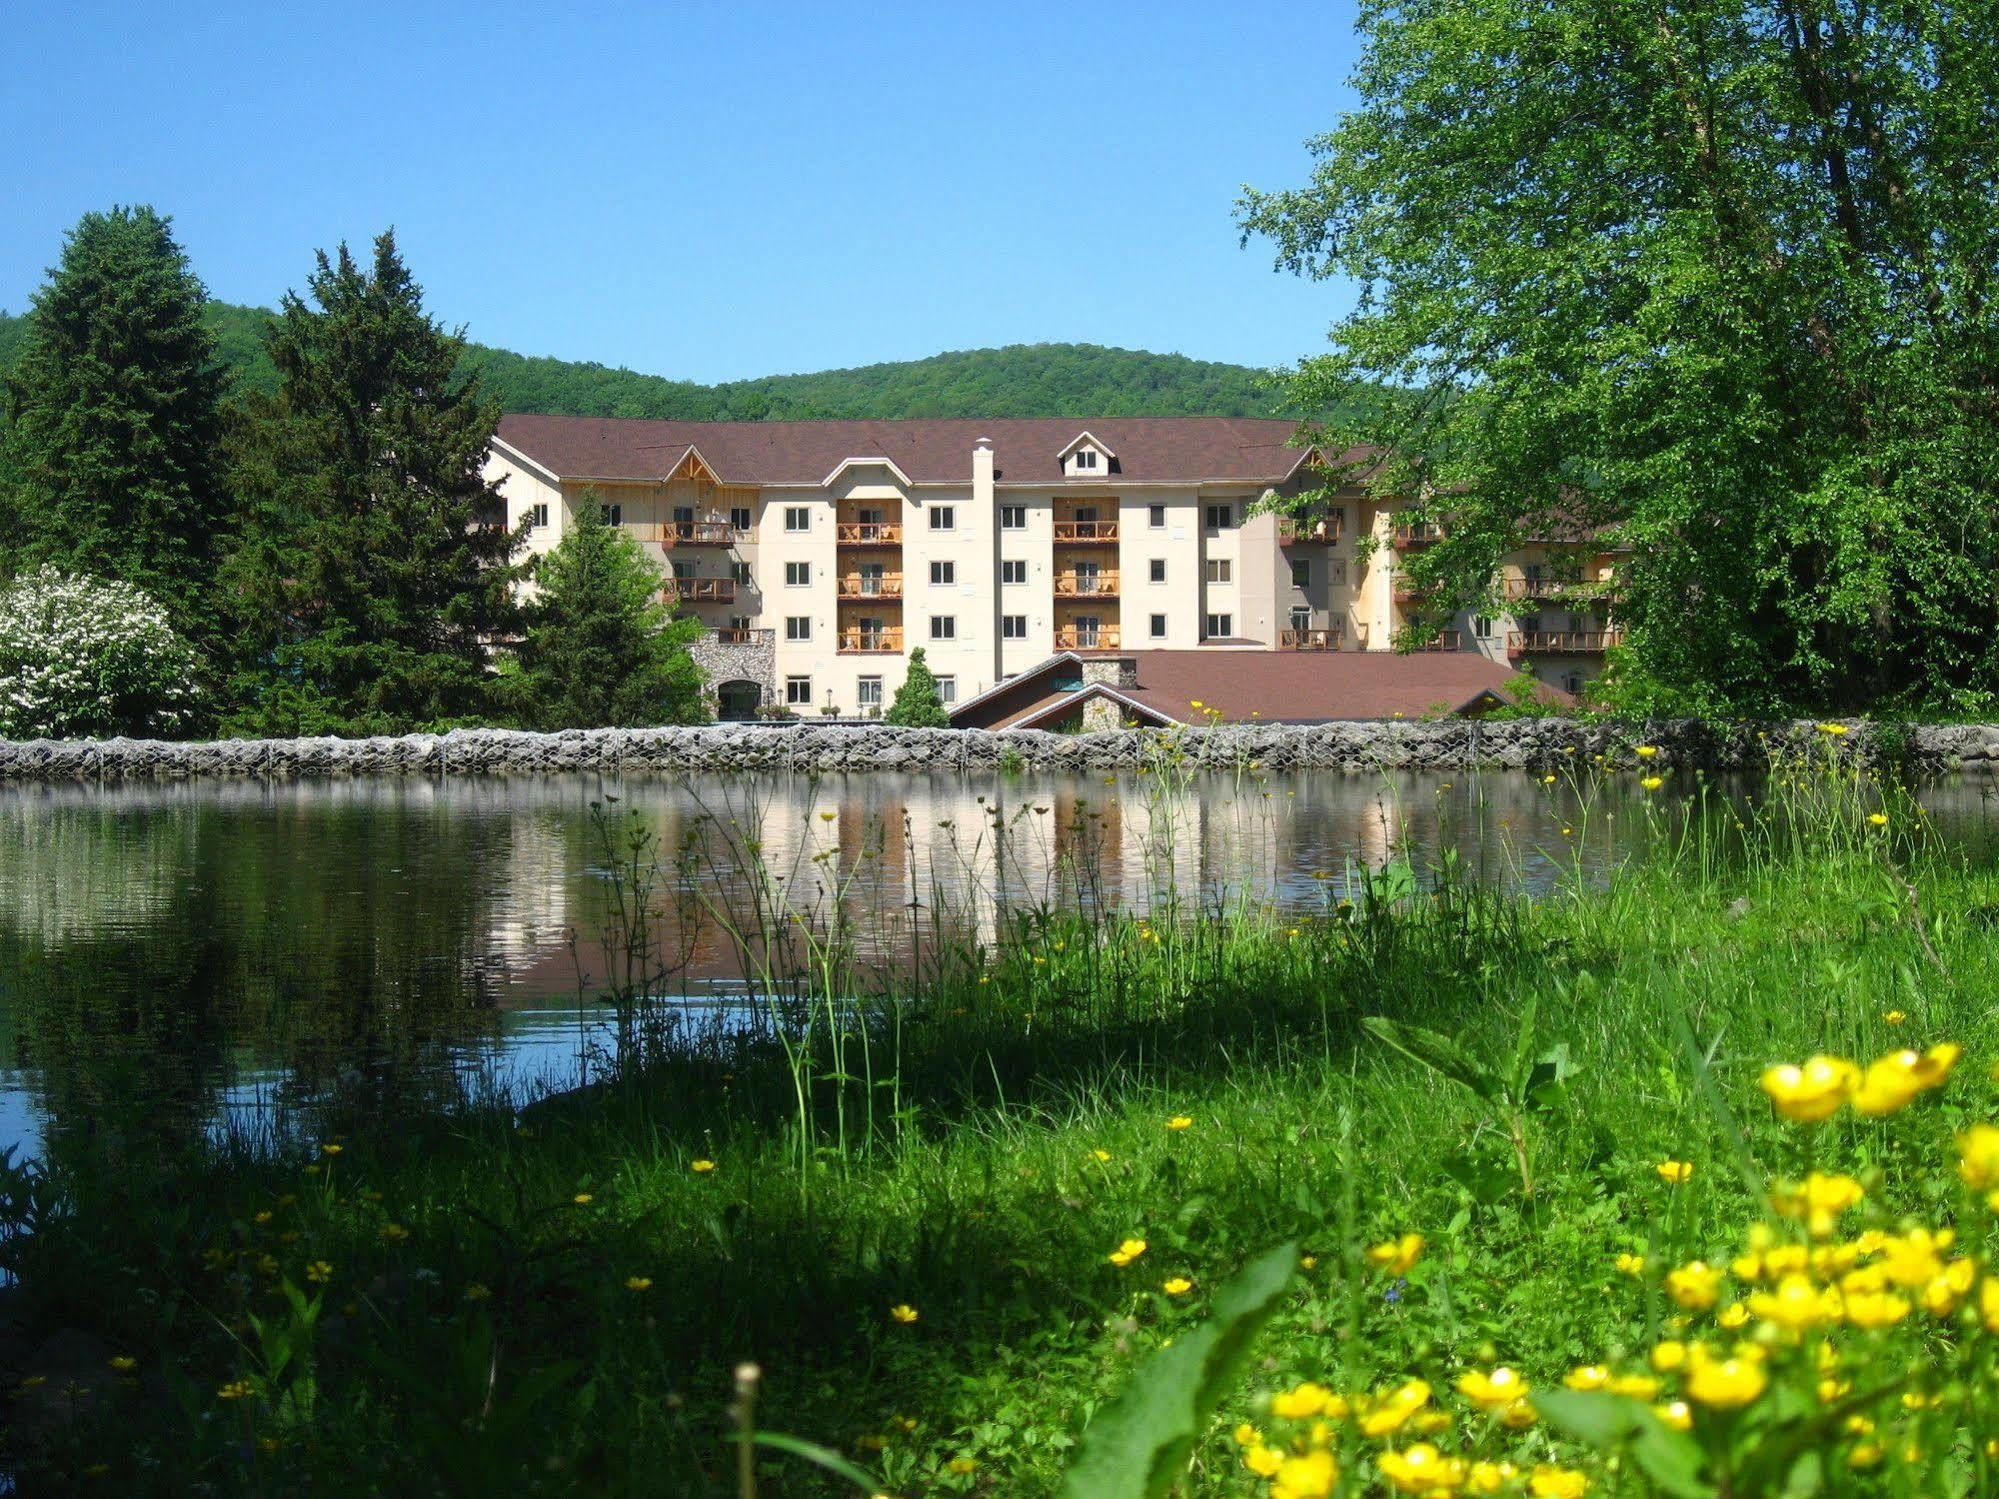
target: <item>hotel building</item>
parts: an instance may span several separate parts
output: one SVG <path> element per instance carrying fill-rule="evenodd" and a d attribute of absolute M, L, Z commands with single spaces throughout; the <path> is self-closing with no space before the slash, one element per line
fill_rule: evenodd
<path fill-rule="evenodd" d="M 1220 682 L 1261 654 L 1390 656 L 1420 595 L 1403 581 L 1401 563 L 1439 534 L 1356 487 L 1309 519 L 1270 514 L 1262 505 L 1318 486 L 1309 451 L 1291 445 L 1291 421 L 1208 417 L 774 422 L 696 422 L 510 414 L 502 420 L 486 473 L 505 499 L 509 526 L 528 522 L 531 552 L 552 549 L 583 503 L 593 503 L 663 563 L 676 604 L 708 627 L 700 653 L 722 716 L 742 719 L 776 706 L 804 715 L 868 716 L 891 703 L 911 649 L 923 647 L 948 704 L 967 702 L 1059 656 L 1124 658 L 1142 667 L 1149 653 L 1212 655 Z M 1455 681 L 1482 660 L 1497 684 L 1522 667 L 1559 694 L 1581 692 L 1618 636 L 1605 615 L 1616 558 L 1599 545 L 1548 539 L 1509 559 L 1497 586 L 1509 613 L 1455 619 L 1416 655 L 1369 663 L 1371 680 L 1400 668 L 1420 708 L 1426 655 L 1461 656 Z"/>

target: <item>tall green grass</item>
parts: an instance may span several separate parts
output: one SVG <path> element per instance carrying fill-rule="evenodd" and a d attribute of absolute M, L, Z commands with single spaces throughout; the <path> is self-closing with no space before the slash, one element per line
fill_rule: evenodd
<path fill-rule="evenodd" d="M 1929 836 L 1910 798 L 1824 754 L 1780 767 L 1764 800 L 1654 793 L 1619 868 L 1533 898 L 1454 859 L 1329 871 L 1317 910 L 1290 912 L 1237 890 L 1219 898 L 1165 878 L 1134 907 L 1087 866 L 1063 870 L 1063 899 L 1031 898 L 1006 874 L 1041 813 L 998 809 L 973 830 L 991 884 L 953 901 L 940 880 L 892 910 L 871 890 L 866 845 L 774 869 L 740 832 L 724 856 L 754 874 L 745 886 L 712 878 L 698 847 L 659 850 L 613 806 L 603 812 L 605 858 L 619 889 L 602 998 L 617 1023 L 587 1089 L 519 1111 L 512 1099 L 402 1117 L 329 1118 L 319 1151 L 224 1140 L 191 1158 L 12 1173 L 5 1260 L 35 1334 L 82 1328 L 101 1341 L 103 1368 L 16 1369 L 14 1462 L 37 1484 L 183 1492 L 743 1492 L 731 1417 L 739 1364 L 756 1362 L 759 1422 L 837 1452 L 895 1493 L 1052 1493 L 1090 1416 L 1126 1384 L 1139 1357 L 1197 1326 L 1214 1287 L 1272 1245 L 1294 1241 L 1318 1259 L 1257 1346 L 1263 1374 L 1369 1382 L 1420 1361 L 1502 1350 L 1538 1377 L 1594 1356 L 1632 1319 L 1607 1260 L 1658 1235 L 1656 1161 L 1766 1152 L 1764 1137 L 1728 1138 L 1684 1045 L 1743 1108 L 1764 1064 L 1825 1049 L 1858 1056 L 1946 1035 L 1991 1052 L 1999 887 Z M 1563 1056 L 1562 1088 L 1516 1124 L 1364 1030 L 1368 1016 L 1429 1028 L 1497 1068 L 1522 1047 Z M 742 1024 L 691 1032 L 669 998 L 696 930 L 734 947 L 746 976 Z M 1445 1310 L 1419 1323 L 1351 1263 L 1346 1246 L 1418 1225 L 1432 1240 L 1425 1296 Z M 853 1492 L 848 1482 L 794 1452 L 758 1447 L 749 1466 L 768 1494 Z M 1713 1172 L 1679 1201 L 1704 1224 L 1742 1221 L 1756 1206 L 1744 1182 Z M 1196 1447 L 1188 1493 L 1261 1493 L 1222 1446 Z M 1196 769 L 1167 760 L 1116 791 L 1171 807 Z M 1578 769 L 1549 790 L 1572 799 L 1582 835 L 1607 769 Z M 1915 1208 L 1922 1184 L 1887 1167 L 1881 1193 Z M 1937 1110 L 1911 1123 L 1940 1142 L 1954 1120 Z M 1130 1237 L 1147 1249 L 1125 1267 L 1105 1256 Z"/>

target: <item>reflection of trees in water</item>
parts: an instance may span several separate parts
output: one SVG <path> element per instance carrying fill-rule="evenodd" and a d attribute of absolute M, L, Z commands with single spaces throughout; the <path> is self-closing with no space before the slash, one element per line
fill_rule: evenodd
<path fill-rule="evenodd" d="M 0 800 L 0 930 L 50 946 L 108 927 L 137 929 L 156 921 L 184 870 L 195 816 L 187 807 L 136 817 L 49 788 L 25 787 Z"/>

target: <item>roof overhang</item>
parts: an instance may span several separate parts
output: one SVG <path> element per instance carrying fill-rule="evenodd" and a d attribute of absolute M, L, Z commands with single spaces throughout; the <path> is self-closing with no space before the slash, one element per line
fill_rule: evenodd
<path fill-rule="evenodd" d="M 884 467 L 903 487 L 910 487 L 912 482 L 907 474 L 892 460 L 884 456 L 857 456 L 843 458 L 819 483 L 819 488 L 830 488 L 836 479 L 851 468 L 864 467 Z"/>
<path fill-rule="evenodd" d="M 1056 453 L 1058 463 L 1063 462 L 1076 451 L 1086 445 L 1093 447 L 1104 454 L 1106 458 L 1115 459 L 1117 456 L 1114 450 L 1086 429 Z"/>
<path fill-rule="evenodd" d="M 1080 666 L 1084 658 L 1072 651 L 1062 651 L 1042 660 L 1026 671 L 1017 674 L 972 697 L 952 706 L 949 716 L 954 719 L 981 703 L 1006 691 L 1014 690 L 1026 678 L 1031 678 L 1064 662 L 1074 663 Z"/>
<path fill-rule="evenodd" d="M 1120 705 L 1134 716 L 1155 726 L 1179 725 L 1180 721 L 1153 706 L 1142 703 L 1113 687 L 1100 683 L 1086 684 L 1062 699 L 1051 703 L 1006 725 L 1006 729 L 1026 729 L 1065 715 L 1077 706 L 1093 698 L 1107 699 Z"/>
<path fill-rule="evenodd" d="M 517 447 L 496 435 L 491 439 L 490 448 L 510 461 L 529 471 L 551 484 L 560 486 L 563 481 L 561 476 Z"/>

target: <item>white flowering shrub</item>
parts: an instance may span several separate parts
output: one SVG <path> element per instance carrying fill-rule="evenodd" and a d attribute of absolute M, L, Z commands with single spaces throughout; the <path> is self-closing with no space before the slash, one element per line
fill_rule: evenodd
<path fill-rule="evenodd" d="M 197 679 L 200 658 L 172 626 L 164 610 L 141 590 L 126 583 L 72 575 L 47 566 L 0 588 L 0 739 L 69 738 L 124 734 L 171 738 L 193 726 L 200 701 Z"/>

